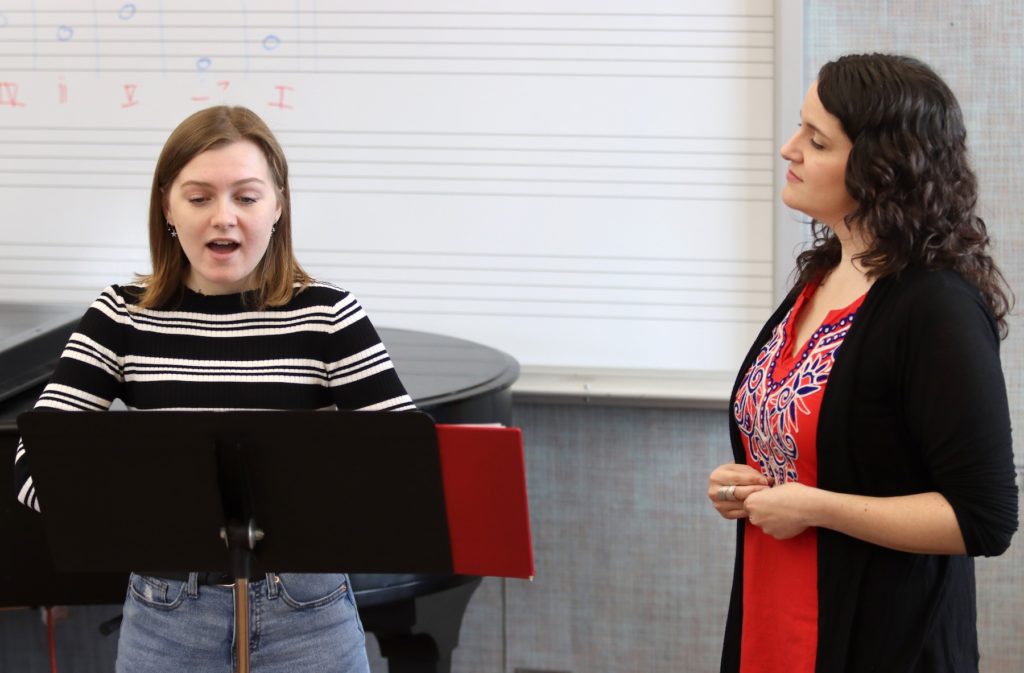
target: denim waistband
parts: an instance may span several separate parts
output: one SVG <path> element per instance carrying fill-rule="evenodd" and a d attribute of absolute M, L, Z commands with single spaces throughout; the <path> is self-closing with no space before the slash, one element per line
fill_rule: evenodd
<path fill-rule="evenodd" d="M 201 586 L 226 585 L 234 585 L 235 579 L 231 573 L 221 572 L 204 571 L 197 573 L 197 584 Z M 189 581 L 189 572 L 168 572 L 152 573 L 140 572 L 140 574 L 161 579 L 185 582 Z M 266 579 L 266 573 L 252 573 L 249 579 L 250 582 L 254 582 L 261 581 Z"/>

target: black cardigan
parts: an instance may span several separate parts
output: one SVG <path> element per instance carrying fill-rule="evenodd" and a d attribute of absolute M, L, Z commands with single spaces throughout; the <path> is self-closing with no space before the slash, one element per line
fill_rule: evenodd
<path fill-rule="evenodd" d="M 938 491 L 952 504 L 966 545 L 967 556 L 911 554 L 890 550 L 826 529 L 818 530 L 818 641 L 816 671 L 820 673 L 890 672 L 975 673 L 978 663 L 973 555 L 996 556 L 1006 550 L 1017 525 L 1017 493 L 1006 391 L 999 358 L 999 339 L 995 322 L 981 294 L 956 273 L 907 270 L 897 278 L 881 278 L 871 287 L 838 353 L 822 400 L 817 437 L 818 487 L 831 491 L 874 496 L 892 496 Z M 737 526 L 737 552 L 721 669 L 725 673 L 739 673 L 741 635 L 744 519 Z M 796 287 L 765 325 L 740 368 L 737 384 L 799 293 Z M 730 416 L 730 435 L 735 461 L 745 463 L 745 453 L 732 412 Z"/>

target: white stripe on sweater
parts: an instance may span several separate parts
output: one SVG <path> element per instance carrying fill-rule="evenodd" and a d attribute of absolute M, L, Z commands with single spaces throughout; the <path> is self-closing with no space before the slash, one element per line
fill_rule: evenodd
<path fill-rule="evenodd" d="M 96 408 L 98 410 L 105 410 L 110 407 L 112 401 L 76 388 L 62 384 L 50 383 L 45 388 L 35 408 L 45 407 L 50 408 L 51 404 L 43 404 L 48 395 L 66 396 L 74 399 L 80 401 L 83 405 Z"/>
<path fill-rule="evenodd" d="M 39 511 L 38 503 L 34 497 L 32 476 L 29 476 L 22 487 L 17 497 L 18 501 L 38 511 Z"/>
<path fill-rule="evenodd" d="M 218 407 L 214 408 L 208 407 L 162 407 L 158 409 L 140 409 L 136 407 L 126 406 L 129 411 L 190 412 L 278 412 L 287 410 L 268 408 L 246 408 Z M 312 409 L 299 409 L 296 411 L 337 411 L 337 405 L 333 405 Z"/>
<path fill-rule="evenodd" d="M 373 367 L 345 376 L 332 376 L 329 385 L 333 388 L 348 384 L 393 368 L 393 364 L 389 359 Z"/>
<path fill-rule="evenodd" d="M 335 305 L 331 311 L 322 306 L 315 306 L 291 311 L 271 312 L 249 312 L 225 314 L 201 314 L 177 311 L 158 311 L 126 305 L 123 299 L 111 291 L 113 303 L 99 299 L 92 306 L 117 324 L 129 326 L 142 332 L 214 337 L 238 337 L 265 336 L 304 332 L 334 333 L 366 317 L 365 311 L 351 295 Z"/>
<path fill-rule="evenodd" d="M 264 384 L 273 383 L 293 385 L 308 385 L 325 386 L 324 377 L 312 376 L 304 373 L 300 374 L 275 373 L 253 374 L 243 374 L 232 372 L 217 373 L 213 372 L 206 372 L 196 373 L 163 371 L 150 373 L 126 373 L 125 381 L 131 383 L 174 382 L 240 383 L 255 383 Z"/>
<path fill-rule="evenodd" d="M 235 312 L 224 314 L 199 313 L 179 310 L 145 309 L 129 303 L 111 287 L 107 287 L 93 305 L 112 317 L 116 315 L 127 316 L 154 322 L 178 322 L 184 324 L 194 324 L 239 323 L 274 324 L 319 317 L 328 321 L 358 306 L 356 298 L 350 293 L 332 306 L 321 304 L 291 310 L 267 311 L 256 310 Z"/>
<path fill-rule="evenodd" d="M 370 347 L 352 355 L 339 360 L 327 363 L 327 372 L 332 373 L 336 370 L 348 367 L 352 365 L 368 359 L 372 356 L 378 353 L 385 352 L 385 347 L 383 343 L 378 343 Z"/>
<path fill-rule="evenodd" d="M 416 409 L 409 395 L 403 395 L 360 408 L 356 411 L 379 411 L 385 409 L 390 409 L 398 405 L 402 405 L 391 410 L 395 411 Z"/>
<path fill-rule="evenodd" d="M 159 357 L 155 356 L 126 355 L 124 359 L 125 366 L 148 367 L 166 366 L 171 367 L 191 367 L 203 369 L 230 368 L 276 369 L 305 368 L 323 371 L 325 366 L 321 360 L 306 358 L 277 358 L 258 360 L 225 360 Z"/>
<path fill-rule="evenodd" d="M 78 360 L 103 370 L 119 381 L 121 380 L 118 365 L 120 360 L 116 353 L 85 335 L 76 332 L 72 334 L 63 352 L 62 357 Z"/>

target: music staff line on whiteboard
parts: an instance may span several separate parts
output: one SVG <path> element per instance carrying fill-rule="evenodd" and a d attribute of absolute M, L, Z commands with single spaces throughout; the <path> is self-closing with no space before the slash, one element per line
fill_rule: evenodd
<path fill-rule="evenodd" d="M 770 261 L 746 257 L 681 257 L 592 254 L 546 254 L 510 252 L 503 250 L 438 251 L 434 250 L 402 249 L 332 248 L 320 246 L 308 249 L 297 247 L 297 252 L 307 256 L 351 256 L 362 259 L 374 256 L 392 258 L 410 258 L 491 260 L 485 270 L 503 270 L 493 265 L 503 260 L 511 260 L 521 264 L 527 259 L 547 263 L 559 261 L 563 264 L 589 263 L 596 264 L 674 264 L 688 267 L 695 264 L 708 264 L 712 265 L 735 264 L 744 267 L 759 265 L 767 267 L 757 274 L 729 273 L 724 275 L 771 278 Z M 94 261 L 115 261 L 128 262 L 148 259 L 142 243 L 135 244 L 112 241 L 100 245 L 83 242 L 43 241 L 5 241 L 0 244 L 0 257 L 11 259 L 60 259 Z M 607 272 L 609 267 L 574 268 L 563 266 L 551 268 L 562 271 Z M 135 257 L 101 257 L 112 250 L 128 250 L 138 253 Z M 697 276 L 715 275 L 713 270 L 696 273 L 688 271 L 670 273 L 666 275 Z M 11 254 L 3 251 L 8 248 L 21 249 L 37 249 L 45 252 Z M 67 249 L 67 257 L 53 257 L 53 249 Z M 455 265 L 420 266 L 440 269 L 461 268 Z M 348 266 L 379 267 L 379 263 L 356 263 Z M 546 270 L 538 266 L 533 268 L 516 268 L 504 270 Z M 406 261 L 393 268 L 410 268 Z"/>
<path fill-rule="evenodd" d="M 656 49 L 699 50 L 703 52 L 722 49 L 724 53 L 734 53 L 736 48 L 698 43 L 673 42 L 668 43 L 608 42 L 581 42 L 575 41 L 535 42 L 494 40 L 484 41 L 450 40 L 417 40 L 317 39 L 311 40 L 303 39 L 302 44 L 306 46 L 330 46 L 349 45 L 372 46 L 421 46 L 425 47 L 446 46 L 483 46 L 492 48 L 511 47 L 547 47 L 572 49 L 577 48 L 590 50 L 595 48 L 618 49 Z M 701 62 L 734 63 L 772 63 L 773 45 L 744 45 L 740 47 L 758 56 L 754 58 L 748 57 L 740 59 L 722 57 L 694 61 Z M 151 44 L 152 40 L 135 37 L 115 37 L 105 36 L 101 42 L 113 44 Z M 169 37 L 161 40 L 170 44 L 207 44 L 209 42 L 191 37 L 179 38 Z M 39 43 L 39 38 L 25 38 L 5 37 L 0 44 Z M 218 44 L 255 44 L 254 40 L 226 37 L 218 39 Z M 98 39 L 92 36 L 82 36 L 76 43 L 90 43 Z"/>
<path fill-rule="evenodd" d="M 354 180 L 430 182 L 491 183 L 535 183 L 556 184 L 657 186 L 742 187 L 759 187 L 772 185 L 771 174 L 765 171 L 756 171 L 760 173 L 768 173 L 761 182 L 695 181 L 675 180 L 622 180 L 583 178 L 521 177 L 502 176 L 496 177 L 486 177 L 463 175 L 428 176 L 424 175 L 379 175 L 354 173 L 348 174 L 303 174 L 295 171 L 290 175 L 293 180 Z M 68 171 L 51 168 L 35 169 L 17 167 L 15 168 L 0 168 L 0 174 L 27 175 L 63 175 L 71 173 L 77 173 L 77 169 Z M 89 169 L 90 175 L 137 177 L 150 178 L 150 172 L 144 170 L 128 171 L 97 169 Z"/>
<path fill-rule="evenodd" d="M 503 57 L 470 55 L 464 56 L 382 55 L 354 54 L 348 55 L 328 55 L 320 54 L 316 60 L 379 61 L 433 61 L 500 62 L 553 63 L 614 63 L 683 64 L 733 64 L 740 65 L 769 64 L 769 61 L 759 61 L 737 60 L 728 61 L 703 59 L 635 58 L 554 57 Z M 134 60 L 141 59 L 157 59 L 163 57 L 159 54 L 131 53 L 120 52 L 115 54 L 106 54 L 101 57 L 111 59 L 117 58 Z M 68 54 L 37 52 L 32 55 L 36 58 L 67 58 L 76 57 L 81 54 Z M 309 74 L 309 70 L 295 70 L 290 74 Z M 312 72 L 335 72 L 334 70 L 318 69 Z M 274 70 L 275 73 L 287 73 L 287 70 Z M 206 52 L 211 56 L 222 56 L 219 54 Z M 230 54 L 226 56 L 238 58 L 236 54 Z M 270 58 L 265 55 L 259 58 Z"/>
<path fill-rule="evenodd" d="M 736 13 L 637 12 L 567 12 L 545 11 L 464 11 L 422 10 L 364 10 L 321 8 L 309 10 L 299 9 L 285 10 L 267 10 L 255 8 L 248 8 L 244 10 L 247 14 L 290 14 L 319 16 L 330 15 L 344 15 L 393 16 L 397 15 L 420 16 L 448 16 L 452 15 L 495 16 L 505 17 L 512 16 L 606 17 L 618 19 L 631 17 L 663 19 L 667 18 L 706 19 L 773 19 L 772 14 Z M 181 13 L 236 14 L 241 10 L 228 10 L 206 7 L 208 8 L 178 9 L 171 8 L 158 10 L 165 14 Z M 58 10 L 40 9 L 16 9 L 6 10 L 6 14 L 58 12 L 62 14 L 95 13 L 96 9 L 80 9 L 71 8 Z"/>
<path fill-rule="evenodd" d="M 137 11 L 135 5 L 124 5 L 119 12 L 101 11 L 85 12 L 70 20 L 68 12 L 32 8 L 26 16 L 10 12 L 0 46 L 32 43 L 32 54 L 12 55 L 7 71 L 156 73 L 279 73 L 426 75 L 476 75 L 558 77 L 634 77 L 771 79 L 773 18 L 688 14 L 643 15 L 571 12 L 531 13 L 446 12 L 440 15 L 413 11 L 366 13 L 312 12 L 313 25 L 306 26 L 297 10 L 255 12 L 212 9 Z M 413 53 L 332 53 L 355 43 L 363 47 L 412 47 Z M 154 53 L 121 52 L 115 46 L 128 44 L 153 46 Z M 383 17 L 380 23 L 350 23 L 336 21 L 357 15 Z M 679 72 L 637 71 L 628 67 L 637 64 L 655 68 L 684 68 Z M 409 61 L 447 66 L 422 69 L 393 67 Z M 579 67 L 598 64 L 627 66 L 625 70 L 583 70 Z M 376 68 L 337 67 L 332 60 L 380 65 Z M 718 59 L 721 50 L 761 49 Z M 92 67 L 83 67 L 75 57 L 88 54 L 96 60 Z M 531 64 L 551 64 L 552 71 L 524 71 Z M 500 49 L 522 49 L 527 43 L 534 54 L 504 53 Z M 644 46 L 648 50 L 627 55 L 618 51 Z M 428 31 L 434 40 L 408 39 Z M 60 51 L 37 49 L 41 43 L 60 47 Z M 344 40 L 351 33 L 376 39 Z M 604 36 L 604 46 L 595 47 L 594 35 Z M 479 64 L 481 68 L 459 68 L 459 63 Z M 459 54 L 436 53 L 436 49 L 455 49 Z M 143 65 L 150 57 L 159 62 L 154 66 Z M 446 24 L 433 20 L 439 15 L 449 20 Z M 478 39 L 451 39 L 476 34 Z M 580 35 L 591 36 L 584 44 L 578 39 Z M 675 40 L 668 45 L 663 41 L 667 35 Z M 481 25 L 480 17 L 494 20 Z M 562 39 L 542 39 L 555 34 Z"/>
<path fill-rule="evenodd" d="M 718 308 L 723 309 L 763 310 L 772 308 L 770 292 L 742 291 L 745 295 L 760 294 L 763 301 L 751 303 L 732 303 L 719 297 L 706 297 L 706 301 L 645 301 L 639 297 L 642 292 L 628 287 L 632 296 L 621 300 L 524 297 L 513 297 L 448 294 L 436 295 L 400 293 L 389 294 L 368 290 L 357 293 L 361 299 L 408 301 L 469 302 L 481 302 L 507 304 L 531 304 L 587 307 L 592 306 L 619 307 L 656 307 L 678 309 Z M 110 282 L 110 270 L 84 271 L 77 272 L 62 270 L 46 272 L 24 271 L 17 273 L 20 278 L 39 276 L 55 279 L 66 278 L 95 278 Z M 375 284 L 380 281 L 347 277 L 345 282 L 350 288 L 355 283 Z M 0 286 L 11 287 L 45 287 L 35 283 L 15 284 L 0 282 Z M 87 288 L 95 286 L 87 281 L 79 285 L 69 285 L 73 287 Z M 719 291 L 711 291 L 711 295 L 726 294 Z M 442 285 L 438 283 L 427 283 L 433 286 Z M 417 281 L 416 286 L 422 285 Z"/>
<path fill-rule="evenodd" d="M 408 251 L 405 255 L 418 261 L 451 257 L 461 257 L 472 262 L 490 260 L 487 266 L 476 266 L 463 263 L 433 264 L 380 261 L 369 263 L 355 261 L 335 262 L 311 259 L 311 264 L 321 268 L 361 269 L 387 272 L 383 277 L 372 279 L 378 282 L 392 282 L 396 272 L 412 271 L 499 274 L 541 274 L 595 277 L 598 284 L 564 281 L 533 285 L 537 287 L 557 287 L 577 289 L 613 289 L 692 290 L 709 288 L 683 283 L 687 279 L 698 279 L 707 283 L 718 283 L 710 279 L 716 276 L 737 280 L 744 279 L 762 281 L 771 280 L 770 269 L 759 272 L 729 270 L 722 266 L 730 264 L 740 269 L 769 264 L 748 259 L 718 260 L 687 260 L 687 264 L 708 264 L 700 272 L 672 270 L 654 271 L 642 266 L 658 260 L 631 258 L 638 266 L 631 268 L 602 267 L 494 266 L 498 261 L 509 260 L 521 263 L 537 256 L 511 255 L 489 251 L 456 254 L 448 253 L 435 254 L 425 251 Z M 0 253 L 0 260 L 12 262 L 58 262 L 63 270 L 66 262 L 86 264 L 106 263 L 127 264 L 143 264 L 149 261 L 139 246 L 125 246 L 121 248 L 138 254 L 131 257 L 104 257 L 90 254 L 88 245 L 68 244 L 67 249 L 82 251 L 69 256 L 53 255 L 51 249 L 60 248 L 60 244 L 24 242 L 21 247 L 35 247 L 47 253 L 25 254 Z M 371 253 L 343 250 L 338 251 L 300 250 L 307 258 L 379 255 L 386 258 L 396 256 L 388 252 Z M 649 284 L 654 277 L 667 279 L 662 285 L 632 283 L 609 285 L 607 279 L 615 277 L 622 281 L 633 278 Z M 424 277 L 428 281 L 449 284 L 473 284 L 478 281 L 466 282 L 464 277 L 440 280 Z M 605 257 L 587 257 L 577 261 L 605 260 L 621 264 L 624 260 Z M 109 253 L 109 249 L 94 248 L 98 252 Z M 2 247 L 12 247 L 16 245 L 4 243 Z"/>
<path fill-rule="evenodd" d="M 535 318 L 547 320 L 554 319 L 581 320 L 619 320 L 693 323 L 762 324 L 767 308 L 758 306 L 746 307 L 722 307 L 711 305 L 693 305 L 685 308 L 692 309 L 693 314 L 669 316 L 650 312 L 646 309 L 682 308 L 657 305 L 646 305 L 635 302 L 623 302 L 622 308 L 642 309 L 630 314 L 619 314 L 576 311 L 567 311 L 564 305 L 543 305 L 539 307 L 548 311 L 528 311 L 512 309 L 504 311 L 496 311 L 483 307 L 476 309 L 464 309 L 438 304 L 425 309 L 416 306 L 415 302 L 390 304 L 391 300 L 385 296 L 376 297 L 371 293 L 359 293 L 364 303 L 376 301 L 373 308 L 374 314 L 421 314 L 454 316 Z M 78 291 L 85 302 L 94 297 L 98 288 L 94 285 L 61 282 L 42 283 L 8 282 L 0 279 L 0 291 L 13 290 L 23 293 L 27 291 Z M 479 302 L 491 307 L 497 300 L 490 298 Z M 719 309 L 719 315 L 708 315 L 710 309 Z M 445 301 L 466 303 L 466 299 L 451 299 Z M 104 278 L 109 280 L 109 274 Z"/>
<path fill-rule="evenodd" d="M 587 276 L 588 272 L 557 272 L 549 270 L 468 270 L 456 267 L 433 269 L 439 273 L 460 275 L 440 278 L 419 275 L 396 279 L 395 274 L 424 270 L 384 265 L 376 269 L 382 276 L 362 275 L 358 270 L 366 271 L 364 266 L 349 265 L 311 264 L 310 268 L 321 270 L 318 277 L 332 277 L 336 275 L 330 268 L 343 269 L 344 283 L 388 285 L 423 288 L 513 288 L 517 291 L 539 290 L 548 295 L 555 292 L 583 292 L 670 293 L 674 296 L 685 293 L 696 293 L 700 295 L 738 295 L 759 297 L 756 307 L 768 308 L 771 295 L 770 278 L 720 274 L 721 279 L 731 281 L 758 281 L 744 287 L 720 287 L 721 280 L 716 280 L 714 287 L 707 287 L 712 281 L 706 277 L 706 285 L 678 284 L 674 278 L 671 285 L 608 284 L 608 278 L 614 279 L 621 274 L 609 273 L 601 274 L 601 284 L 589 284 L 552 281 L 540 282 L 522 281 L 519 277 L 528 277 L 533 273 L 545 276 L 563 274 Z M 49 258 L 32 258 L 3 255 L 0 259 L 7 263 L 6 271 L 0 273 L 15 273 L 19 276 L 109 276 L 111 264 L 120 265 L 128 275 L 148 268 L 148 259 L 120 260 Z M 471 271 L 480 272 L 493 276 L 504 276 L 506 280 L 468 280 L 460 276 Z M 656 302 L 674 305 L 703 305 L 690 302 Z M 68 263 L 80 264 L 82 268 L 69 268 Z M 423 296 L 405 293 L 404 297 Z M 96 268 L 95 264 L 105 264 L 104 268 Z M 507 279 L 513 277 L 518 278 L 512 283 Z M 27 265 L 21 269 L 14 268 L 22 264 Z M 487 296 L 495 296 L 489 289 Z M 486 298 L 477 294 L 476 299 Z M 386 271 L 390 275 L 381 278 Z M 525 302 L 530 299 L 516 298 Z"/>
<path fill-rule="evenodd" d="M 304 250 L 298 247 L 297 252 L 304 255 L 310 254 L 367 256 L 376 255 L 392 257 L 421 257 L 428 253 L 433 257 L 514 259 L 561 260 L 569 262 L 612 262 L 671 263 L 687 265 L 695 263 L 722 264 L 734 263 L 743 265 L 756 264 L 771 265 L 771 261 L 736 257 L 652 256 L 653 255 L 633 256 L 623 254 L 607 255 L 572 253 L 528 253 L 503 251 L 430 251 L 394 248 L 375 249 L 359 248 L 332 248 L 319 246 L 313 249 Z M 100 245 L 76 242 L 61 242 L 3 241 L 0 245 L 0 251 L 4 248 L 66 248 L 75 252 L 69 259 L 77 259 L 82 255 L 89 255 L 91 251 L 103 253 L 113 249 L 138 250 L 139 245 L 114 241 Z M 766 271 L 757 277 L 770 277 L 770 271 Z"/>
<path fill-rule="evenodd" d="M 306 159 L 294 161 L 296 165 L 309 164 L 368 165 L 393 166 L 432 166 L 477 167 L 544 168 L 593 169 L 617 169 L 662 171 L 673 171 L 699 169 L 703 171 L 718 172 L 724 171 L 771 172 L 771 168 L 713 167 L 698 165 L 647 166 L 643 165 L 575 164 L 495 162 L 427 161 L 374 160 L 340 159 Z M 141 162 L 152 165 L 154 159 L 150 156 L 129 157 L 123 156 L 102 156 L 20 155 L 0 154 L 0 160 L 9 160 L 16 161 L 38 159 L 47 159 L 65 161 L 108 162 Z"/>
<path fill-rule="evenodd" d="M 431 130 L 328 128 L 291 128 L 283 126 L 275 130 L 275 135 L 282 137 L 292 134 L 311 134 L 407 136 L 413 135 L 432 136 L 513 138 L 543 138 L 594 139 L 676 141 L 740 141 L 747 142 L 762 141 L 770 143 L 774 140 L 768 136 L 716 135 L 627 134 L 567 133 L 519 131 L 498 131 Z M 63 126 L 41 125 L 28 127 L 0 124 L 0 132 L 7 131 L 23 132 L 27 129 L 52 132 L 68 132 L 76 135 L 82 132 L 151 133 L 161 138 L 167 131 L 162 127 L 122 126 Z"/>
<path fill-rule="evenodd" d="M 544 78 L 565 77 L 588 78 L 671 79 L 722 80 L 772 80 L 771 74 L 759 75 L 697 74 L 690 75 L 642 73 L 638 72 L 604 73 L 566 72 L 562 73 L 528 72 L 469 71 L 415 70 L 329 69 L 318 68 L 314 71 L 306 71 L 284 68 L 261 68 L 244 67 L 240 68 L 218 68 L 214 74 L 229 75 L 254 74 L 277 75 L 307 75 L 311 74 L 332 75 L 380 75 L 403 76 L 468 76 L 491 77 L 535 77 Z M 103 71 L 130 74 L 186 74 L 194 72 L 194 69 L 169 67 L 161 68 L 125 67 L 114 69 L 103 69 Z M 92 73 L 97 71 L 96 67 L 73 67 L 39 67 L 9 68 L 9 72 L 84 73 Z"/>
<path fill-rule="evenodd" d="M 281 143 L 287 149 L 351 150 L 425 151 L 506 152 L 585 154 L 626 154 L 649 155 L 719 155 L 761 157 L 772 157 L 772 153 L 762 152 L 728 152 L 720 151 L 708 152 L 680 150 L 596 149 L 572 148 L 534 148 L 462 146 L 421 146 L 333 144 L 313 144 Z M 105 146 L 119 145 L 139 147 L 160 147 L 159 143 L 147 142 L 117 141 L 113 143 L 102 141 L 14 140 L 0 140 L 0 144 L 35 146 Z M 112 157 L 102 156 L 82 158 L 105 160 Z M 39 154 L 39 158 L 59 158 L 55 156 Z M 300 159 L 295 162 L 312 161 L 308 159 Z"/>
<path fill-rule="evenodd" d="M 435 316 L 460 316 L 478 318 L 494 318 L 498 319 L 511 318 L 538 319 L 548 323 L 553 320 L 578 320 L 599 321 L 606 320 L 636 322 L 652 321 L 662 323 L 675 323 L 680 324 L 699 323 L 761 325 L 766 317 L 762 310 L 754 311 L 749 318 L 721 317 L 669 317 L 650 315 L 641 317 L 633 315 L 542 313 L 512 312 L 499 312 L 484 310 L 462 310 L 438 307 L 427 310 L 405 307 L 374 306 L 374 314 L 400 316 L 408 314 L 417 314 Z M 29 292 L 41 293 L 52 292 L 65 304 L 71 297 L 70 293 L 78 293 L 78 299 L 87 302 L 95 297 L 96 287 L 73 284 L 59 284 L 37 285 L 21 283 L 0 283 L 0 291 L 11 290 L 23 295 Z"/>
<path fill-rule="evenodd" d="M 687 292 L 698 291 L 704 293 L 725 294 L 761 295 L 766 298 L 764 303 L 757 306 L 767 307 L 771 293 L 771 289 L 731 288 L 716 288 L 712 290 L 708 288 L 693 286 L 596 285 L 553 283 L 539 283 L 517 282 L 516 287 L 552 290 L 646 291 Z M 86 260 L 63 258 L 0 256 L 0 260 L 7 262 L 62 263 L 70 261 L 96 263 L 138 264 L 140 269 L 145 268 L 149 260 L 114 260 L 92 259 Z M 72 271 L 63 266 L 51 269 L 27 269 L 18 271 L 18 275 L 30 275 L 53 276 L 61 275 L 76 276 L 102 276 L 111 273 L 109 269 L 90 271 Z M 467 281 L 463 280 L 429 280 L 417 279 L 414 284 L 425 286 L 468 287 L 508 287 L 508 282 Z M 406 285 L 413 281 L 400 279 L 367 277 L 346 273 L 344 277 L 347 283 L 371 283 L 389 285 Z M 317 264 L 310 267 L 326 269 L 332 266 L 346 269 L 359 267 L 344 265 Z M 446 271 L 461 271 L 461 269 L 442 269 Z M 748 276 L 738 275 L 733 277 L 743 278 Z"/>

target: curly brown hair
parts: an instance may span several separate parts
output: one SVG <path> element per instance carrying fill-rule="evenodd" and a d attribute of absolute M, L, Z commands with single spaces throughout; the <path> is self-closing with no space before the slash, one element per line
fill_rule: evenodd
<path fill-rule="evenodd" d="M 1014 300 L 1004 277 L 987 251 L 990 241 L 984 221 L 976 215 L 977 180 L 969 164 L 966 146 L 966 131 L 958 101 L 943 80 L 925 64 L 911 57 L 875 53 L 848 55 L 825 64 L 819 71 L 817 93 L 825 109 L 839 120 L 852 145 L 845 172 L 846 189 L 858 205 L 845 219 L 848 225 L 862 229 L 871 244 L 857 259 L 874 278 L 896 275 L 909 266 L 955 270 L 979 290 L 991 308 L 1003 337 L 1007 334 L 1006 316 Z M 800 284 L 820 278 L 841 260 L 840 242 L 825 224 L 812 220 L 813 247 L 797 256 L 797 270 Z"/>

